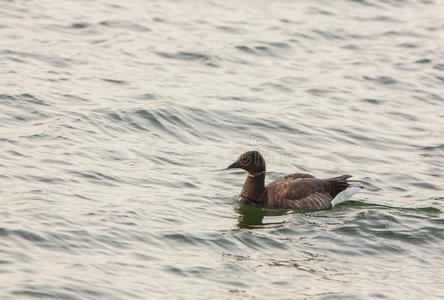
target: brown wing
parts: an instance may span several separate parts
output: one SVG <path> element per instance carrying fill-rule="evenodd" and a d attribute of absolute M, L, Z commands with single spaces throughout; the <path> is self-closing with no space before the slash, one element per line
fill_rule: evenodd
<path fill-rule="evenodd" d="M 314 178 L 310 175 L 312 177 L 299 178 L 291 180 L 289 179 L 286 180 L 278 179 L 272 182 L 266 186 L 267 194 L 267 206 L 274 208 L 289 208 L 305 210 L 315 210 L 331 208 L 331 201 L 333 198 L 330 192 L 330 184 L 326 181 Z"/>
<path fill-rule="evenodd" d="M 286 175 L 277 179 L 270 183 L 281 184 L 285 182 L 287 182 L 300 178 L 315 178 L 312 175 L 303 173 L 296 173 L 292 174 Z"/>

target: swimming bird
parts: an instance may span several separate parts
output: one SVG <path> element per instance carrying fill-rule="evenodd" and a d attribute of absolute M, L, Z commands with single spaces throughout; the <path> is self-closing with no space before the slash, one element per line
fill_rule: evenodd
<path fill-rule="evenodd" d="M 241 199 L 248 203 L 268 208 L 283 209 L 310 210 L 319 210 L 332 208 L 335 205 L 346 200 L 362 188 L 359 186 L 351 185 L 348 179 L 352 176 L 348 175 L 324 179 L 319 179 L 309 174 L 299 173 L 290 174 L 279 178 L 271 182 L 265 186 L 265 181 L 266 165 L 263 156 L 257 151 L 251 151 L 241 154 L 238 159 L 226 169 L 240 168 L 248 172 L 248 176 L 243 186 L 241 193 Z"/>

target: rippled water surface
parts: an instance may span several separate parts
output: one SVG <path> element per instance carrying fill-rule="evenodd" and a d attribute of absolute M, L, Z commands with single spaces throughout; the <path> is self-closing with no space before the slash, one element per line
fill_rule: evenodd
<path fill-rule="evenodd" d="M 0 1 L 0 195 L 2 200 L 0 231 L 0 298 L 97 299 L 219 298 L 328 299 L 437 299 L 444 294 L 444 192 L 444 2 L 436 0 L 246 1 L 4 1 Z M 366 188 L 352 199 L 331 210 L 305 213 L 267 210 L 243 205 L 236 200 L 247 174 L 224 170 L 242 151 L 260 149 L 267 162 L 267 181 L 292 172 L 308 172 L 319 177 L 353 174 Z"/>

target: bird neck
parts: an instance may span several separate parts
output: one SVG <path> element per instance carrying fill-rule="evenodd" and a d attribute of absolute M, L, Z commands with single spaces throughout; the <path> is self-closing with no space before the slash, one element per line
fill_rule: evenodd
<path fill-rule="evenodd" d="M 265 171 L 262 172 L 250 174 L 250 172 L 243 186 L 241 194 L 242 197 L 254 202 L 261 202 L 261 196 L 265 188 Z"/>

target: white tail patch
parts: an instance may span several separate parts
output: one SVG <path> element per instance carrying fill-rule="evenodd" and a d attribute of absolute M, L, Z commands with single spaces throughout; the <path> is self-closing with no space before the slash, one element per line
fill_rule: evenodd
<path fill-rule="evenodd" d="M 355 194 L 360 191 L 362 187 L 358 186 L 350 186 L 343 191 L 341 192 L 331 201 L 332 207 L 347 200 L 353 196 Z"/>

